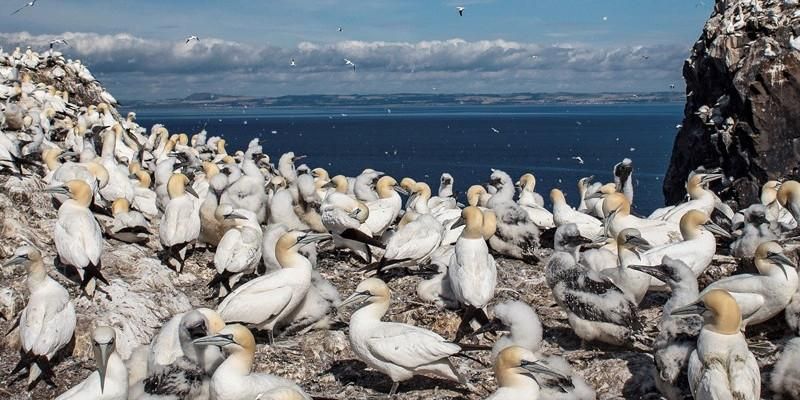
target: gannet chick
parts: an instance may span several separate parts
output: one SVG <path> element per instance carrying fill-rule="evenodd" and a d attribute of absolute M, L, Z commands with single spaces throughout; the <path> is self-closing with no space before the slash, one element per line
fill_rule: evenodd
<path fill-rule="evenodd" d="M 767 208 L 761 204 L 754 204 L 743 211 L 745 222 L 741 234 L 737 240 L 730 244 L 731 254 L 735 257 L 746 258 L 750 258 L 754 257 L 757 247 L 761 244 L 765 242 L 778 240 L 778 237 L 774 234 L 770 228 L 770 222 L 767 218 Z"/>
<path fill-rule="evenodd" d="M 357 304 L 361 307 L 353 313 L 350 319 L 349 337 L 351 348 L 358 358 L 369 366 L 389 376 L 393 383 L 389 396 L 394 396 L 401 382 L 410 379 L 415 375 L 430 375 L 462 383 L 468 385 L 466 378 L 461 375 L 448 358 L 462 351 L 458 345 L 447 341 L 437 334 L 425 329 L 401 323 L 380 321 L 388 310 L 391 301 L 389 288 L 384 282 L 376 278 L 369 278 L 359 284 L 351 296 L 342 302 L 341 307 L 351 304 Z"/>
<path fill-rule="evenodd" d="M 731 399 L 754 400 L 760 399 L 761 378 L 757 361 L 749 350 L 744 336 L 740 330 L 742 323 L 742 314 L 735 298 L 723 290 L 714 289 L 702 292 L 700 299 L 692 304 L 672 310 L 672 315 L 700 314 L 704 319 L 704 324 L 698 337 L 696 349 L 691 354 L 688 366 L 689 385 L 694 399 L 705 400 L 726 398 Z"/>
<path fill-rule="evenodd" d="M 154 337 L 149 346 L 147 360 L 147 369 L 153 371 L 172 364 L 185 355 L 184 349 L 186 341 L 181 342 L 181 336 L 186 336 L 190 324 L 185 324 L 185 317 L 188 321 L 197 320 L 195 316 L 186 317 L 189 313 L 198 312 L 205 318 L 205 329 L 212 334 L 219 332 L 225 326 L 225 322 L 220 315 L 213 310 L 206 308 L 198 308 L 189 312 L 177 314 L 163 324 L 158 334 Z M 207 372 L 212 373 L 222 360 L 222 355 L 218 348 L 206 347 L 202 352 L 200 360 Z"/>
<path fill-rule="evenodd" d="M 218 334 L 197 339 L 193 342 L 198 345 L 217 346 L 229 355 L 213 374 L 211 386 L 212 398 L 219 400 L 249 400 L 261 398 L 272 390 L 287 387 L 302 395 L 301 399 L 310 400 L 309 396 L 305 394 L 295 383 L 280 377 L 263 373 L 252 372 L 256 347 L 255 339 L 250 331 L 244 326 L 236 324 L 226 326 Z"/>
<path fill-rule="evenodd" d="M 454 184 L 454 180 L 452 175 L 445 172 L 440 177 L 440 185 L 437 193 L 440 198 L 453 198 L 455 194 L 453 188 Z"/>
<path fill-rule="evenodd" d="M 355 196 L 359 201 L 366 202 L 377 200 L 379 197 L 373 188 L 379 178 L 383 173 L 368 168 L 362 171 L 362 173 L 356 177 L 353 188 Z"/>
<path fill-rule="evenodd" d="M 575 224 L 583 237 L 593 239 L 602 235 L 604 231 L 601 221 L 591 216 L 575 210 L 567 204 L 564 194 L 558 189 L 552 189 L 550 195 L 551 200 L 553 204 L 553 218 L 555 226 L 559 227 L 568 224 Z"/>
<path fill-rule="evenodd" d="M 399 194 L 409 194 L 404 189 L 400 187 L 395 179 L 389 176 L 384 176 L 377 180 L 376 191 L 379 198 L 375 200 L 366 202 L 366 204 L 369 209 L 369 216 L 364 223 L 375 237 L 380 237 L 392 223 L 396 220 L 399 213 L 402 208 L 402 200 Z"/>
<path fill-rule="evenodd" d="M 539 257 L 534 253 L 539 244 L 539 229 L 530 219 L 525 211 L 513 201 L 514 189 L 510 176 L 501 170 L 494 170 L 491 175 L 491 184 L 498 190 L 487 203 L 487 207 L 495 212 L 497 219 L 495 235 L 489 241 L 490 246 L 499 253 L 506 256 L 522 260 L 527 263 L 532 264 L 538 263 Z"/>
<path fill-rule="evenodd" d="M 106 326 L 95 327 L 92 337 L 96 370 L 83 381 L 55 399 L 58 400 L 81 400 L 86 399 L 109 400 L 128 400 L 128 371 L 123 361 L 116 351 L 115 341 L 116 333 L 114 329 Z"/>
<path fill-rule="evenodd" d="M 14 256 L 2 266 L 25 265 L 27 272 L 26 284 L 30 294 L 27 304 L 20 314 L 18 325 L 21 345 L 21 359 L 11 372 L 12 376 L 26 367 L 28 370 L 28 384 L 30 390 L 41 378 L 54 387 L 53 372 L 50 365 L 50 361 L 56 353 L 71 341 L 76 324 L 76 312 L 66 289 L 48 275 L 40 252 L 32 247 L 24 246 L 16 249 Z"/>
<path fill-rule="evenodd" d="M 623 193 L 629 203 L 633 204 L 633 176 L 632 178 L 633 168 L 632 162 L 629 158 L 625 158 L 624 160 L 616 164 L 613 169 L 614 181 L 618 192 Z"/>
<path fill-rule="evenodd" d="M 114 218 L 111 225 L 107 227 L 106 231 L 109 236 L 120 241 L 128 243 L 146 243 L 149 239 L 149 225 L 143 214 L 136 211 L 130 210 L 130 203 L 123 198 L 118 198 L 112 204 L 112 214 Z"/>
<path fill-rule="evenodd" d="M 775 364 L 771 377 L 771 381 L 770 388 L 779 396 L 778 399 L 795 399 L 800 398 L 800 370 L 796 367 L 800 361 L 800 338 L 796 337 L 785 344 L 781 355 Z"/>
<path fill-rule="evenodd" d="M 184 175 L 179 173 L 171 175 L 166 186 L 170 199 L 165 208 L 159 228 L 159 235 L 161 243 L 164 248 L 164 259 L 165 263 L 175 269 L 178 273 L 182 271 L 186 256 L 188 245 L 198 239 L 200 231 L 200 224 L 198 196 L 191 186 L 189 179 Z"/>
<path fill-rule="evenodd" d="M 217 275 L 208 286 L 220 284 L 219 297 L 224 297 L 229 293 L 243 275 L 254 272 L 262 256 L 262 231 L 255 213 L 245 209 L 234 209 L 228 204 L 221 206 L 227 209 L 223 212 L 225 219 L 233 220 L 234 226 L 225 232 L 217 247 L 214 257 L 214 263 Z"/>
<path fill-rule="evenodd" d="M 555 237 L 555 250 L 545 268 L 545 275 L 548 286 L 552 289 L 553 295 L 560 307 L 567 312 L 569 323 L 578 337 L 588 341 L 598 341 L 620 346 L 629 345 L 633 335 L 641 326 L 637 313 L 637 307 L 633 300 L 623 291 L 598 273 L 579 264 L 576 257 L 582 244 L 589 241 L 582 237 L 575 224 L 567 224 L 558 228 Z"/>
<path fill-rule="evenodd" d="M 50 192 L 65 194 L 69 194 L 70 198 L 61 205 L 58 211 L 58 219 L 54 228 L 53 237 L 60 261 L 64 264 L 75 268 L 81 280 L 81 287 L 89 297 L 93 296 L 96 286 L 96 279 L 108 285 L 108 283 L 101 273 L 101 262 L 100 258 L 103 250 L 102 232 L 98 223 L 89 209 L 92 197 L 92 191 L 88 184 L 81 180 L 70 180 L 63 186 L 46 189 Z"/>
<path fill-rule="evenodd" d="M 539 381 L 543 376 L 548 376 L 569 385 L 569 379 L 561 373 L 551 368 L 539 360 L 537 356 L 531 351 L 519 346 L 512 346 L 503 350 L 496 359 L 494 369 L 495 377 L 499 387 L 487 400 L 513 400 L 526 399 L 535 400 L 552 398 L 541 395 Z"/>
<path fill-rule="evenodd" d="M 311 277 L 311 285 L 308 290 L 304 299 L 287 317 L 283 323 L 287 324 L 286 331 L 301 334 L 313 330 L 321 330 L 328 329 L 334 324 L 329 317 L 329 311 L 341 304 L 341 297 L 336 287 L 327 280 L 316 270 L 312 270 Z"/>
<path fill-rule="evenodd" d="M 784 255 L 782 247 L 777 242 L 766 242 L 757 247 L 754 263 L 760 274 L 739 274 L 713 282 L 700 293 L 701 297 L 713 290 L 721 289 L 727 291 L 736 301 L 738 310 L 741 310 L 742 328 L 764 322 L 781 312 L 787 307 L 798 288 L 798 276 L 795 264 Z"/>
<path fill-rule="evenodd" d="M 489 253 L 488 247 L 482 233 L 483 223 L 483 213 L 477 207 L 469 206 L 462 211 L 462 217 L 465 222 L 465 227 L 455 245 L 455 250 L 448 266 L 448 276 L 454 298 L 464 307 L 461 324 L 458 331 L 456 341 L 460 340 L 460 335 L 474 318 L 480 323 L 485 323 L 487 318 L 483 309 L 493 299 L 497 280 L 497 274 L 495 260 Z"/>
<path fill-rule="evenodd" d="M 227 321 L 234 321 L 253 325 L 259 330 L 267 330 L 269 335 L 269 342 L 273 342 L 273 328 L 283 320 L 301 303 L 310 287 L 312 266 L 307 258 L 298 253 L 298 249 L 308 243 L 313 243 L 330 238 L 328 234 L 316 234 L 293 231 L 282 236 L 277 242 L 275 253 L 281 269 L 251 280 L 230 293 L 217 308 L 218 313 Z"/>
<path fill-rule="evenodd" d="M 651 266 L 632 266 L 630 268 L 646 273 L 667 284 L 671 290 L 671 297 L 664 306 L 661 320 L 658 326 L 658 333 L 653 344 L 654 355 L 657 372 L 655 376 L 656 385 L 659 390 L 668 400 L 679 400 L 691 396 L 686 370 L 691 353 L 695 350 L 697 337 L 702 327 L 703 321 L 701 316 L 681 317 L 671 316 L 672 310 L 689 305 L 697 299 L 699 295 L 697 280 L 691 269 L 682 261 L 665 256 L 662 261 L 661 265 Z"/>

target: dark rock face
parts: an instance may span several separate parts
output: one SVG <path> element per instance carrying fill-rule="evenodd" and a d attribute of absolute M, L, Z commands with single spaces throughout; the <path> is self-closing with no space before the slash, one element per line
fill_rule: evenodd
<path fill-rule="evenodd" d="M 792 46 L 793 39 L 800 34 L 800 7 L 797 0 L 717 0 L 714 10 L 684 65 L 683 74 L 687 84 L 687 99 L 683 124 L 675 140 L 671 162 L 665 178 L 663 190 L 667 204 L 675 204 L 684 197 L 686 177 L 696 167 L 721 168 L 732 183 L 722 196 L 743 206 L 757 201 L 761 186 L 767 179 L 800 176 L 800 39 Z"/>

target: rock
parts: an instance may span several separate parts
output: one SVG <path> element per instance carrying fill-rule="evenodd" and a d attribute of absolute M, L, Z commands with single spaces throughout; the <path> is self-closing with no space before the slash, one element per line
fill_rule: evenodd
<path fill-rule="evenodd" d="M 7 320 L 7 321 L 11 321 L 15 318 L 17 309 L 18 309 L 19 298 L 15 292 L 10 288 L 0 288 L 0 316 Z"/>
<path fill-rule="evenodd" d="M 761 186 L 766 180 L 800 175 L 800 91 L 800 53 L 792 48 L 795 28 L 800 26 L 800 17 L 795 15 L 796 7 L 785 2 L 753 2 L 749 0 L 717 0 L 714 10 L 682 69 L 687 86 L 687 98 L 682 125 L 675 140 L 672 157 L 663 186 L 666 204 L 675 204 L 684 197 L 686 179 L 690 171 L 700 166 L 708 168 L 720 167 L 734 184 L 724 193 L 724 198 L 732 200 L 742 207 L 757 198 Z"/>

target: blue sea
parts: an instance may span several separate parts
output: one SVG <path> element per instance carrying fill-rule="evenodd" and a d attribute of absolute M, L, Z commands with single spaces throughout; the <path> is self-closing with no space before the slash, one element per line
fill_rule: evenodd
<path fill-rule="evenodd" d="M 634 161 L 635 207 L 642 214 L 663 205 L 662 180 L 668 165 L 676 129 L 682 118 L 683 103 L 662 104 L 587 105 L 391 107 L 281 108 L 237 108 L 147 109 L 137 110 L 139 123 L 148 128 L 155 123 L 162 123 L 173 133 L 185 132 L 193 135 L 205 126 L 210 136 L 219 135 L 227 139 L 229 151 L 244 148 L 253 137 L 259 137 L 265 151 L 276 162 L 281 153 L 289 151 L 308 156 L 305 161 L 310 167 L 324 166 L 330 173 L 354 176 L 367 167 L 382 171 L 397 178 L 408 176 L 429 182 L 435 194 L 441 172 L 448 172 L 454 176 L 457 191 L 464 194 L 469 185 L 488 181 L 492 168 L 505 170 L 515 180 L 524 172 L 533 172 L 537 178 L 537 191 L 547 199 L 551 187 L 563 188 L 572 206 L 577 205 L 576 181 L 581 177 L 592 175 L 605 182 L 612 180 L 611 166 L 627 157 Z M 580 157 L 584 164 L 573 158 Z"/>

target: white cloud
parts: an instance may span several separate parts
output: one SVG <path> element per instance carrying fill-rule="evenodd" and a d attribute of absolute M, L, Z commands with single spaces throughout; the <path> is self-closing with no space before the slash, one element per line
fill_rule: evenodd
<path fill-rule="evenodd" d="M 123 33 L 112 35 L 67 32 L 57 36 L 67 39 L 72 47 L 61 49 L 67 57 L 82 59 L 120 97 L 167 97 L 174 92 L 219 91 L 229 93 L 270 95 L 308 93 L 427 91 L 434 85 L 443 91 L 470 91 L 493 92 L 569 90 L 578 91 L 662 89 L 672 80 L 678 79 L 686 48 L 676 45 L 613 47 L 598 47 L 577 43 L 567 43 L 545 46 L 499 39 L 474 41 L 455 39 L 413 42 L 343 41 L 328 44 L 303 42 L 292 48 L 248 44 L 206 37 L 187 45 L 182 41 L 166 41 L 137 37 Z M 0 45 L 7 49 L 19 46 L 45 50 L 53 36 L 19 33 L 0 33 Z M 344 64 L 344 57 L 352 60 L 359 66 L 355 74 Z M 297 67 L 289 67 L 291 57 L 296 59 Z"/>

